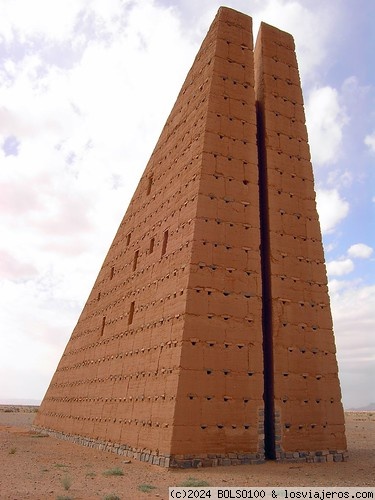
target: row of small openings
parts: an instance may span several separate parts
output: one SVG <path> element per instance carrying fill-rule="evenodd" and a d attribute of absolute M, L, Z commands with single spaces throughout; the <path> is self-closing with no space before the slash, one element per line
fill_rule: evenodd
<path fill-rule="evenodd" d="M 225 197 L 217 196 L 213 193 L 208 193 L 210 194 L 204 194 L 204 196 L 206 196 L 211 200 L 216 200 L 223 201 L 227 204 L 231 203 L 235 203 L 243 205 L 245 209 L 246 208 L 250 205 L 251 205 L 250 201 L 244 200 L 236 200 L 230 197 Z M 216 219 L 217 224 L 218 224 L 222 223 L 220 219 Z M 205 221 L 207 222 L 211 219 L 206 218 Z"/>
<path fill-rule="evenodd" d="M 290 160 L 295 159 L 298 161 L 303 161 L 301 160 L 309 161 L 309 159 L 302 156 L 300 154 L 296 155 L 288 154 L 290 155 L 285 154 L 282 150 L 278 150 L 277 153 L 279 155 L 287 156 Z M 282 175 L 281 171 L 279 171 L 280 175 Z M 277 114 L 276 116 L 278 116 Z"/>
<path fill-rule="evenodd" d="M 138 222 L 138 227 L 140 227 L 145 224 L 146 224 L 149 219 L 153 220 L 149 222 L 149 226 L 155 225 L 160 226 L 163 222 L 165 223 L 169 220 L 173 218 L 180 213 L 183 209 L 187 207 L 189 203 L 193 203 L 197 196 L 197 195 L 187 199 L 179 205 L 174 203 L 174 198 L 178 198 L 178 202 L 181 202 L 181 194 L 183 190 L 177 191 L 173 194 L 163 199 L 165 200 L 159 204 L 152 210 L 150 212 L 146 211 L 147 214 L 143 220 Z M 169 204 L 175 205 L 175 208 L 170 210 L 166 215 L 166 216 L 156 221 L 157 215 L 160 211 L 165 215 L 164 207 L 171 205 Z M 143 213 L 145 208 L 149 206 L 151 202 L 149 203 L 145 203 L 138 211 L 138 213 Z M 144 240 L 145 235 L 140 239 Z M 120 255 L 123 253 L 122 251 Z"/>
<path fill-rule="evenodd" d="M 258 249 L 254 246 L 254 248 L 246 247 L 238 248 L 240 247 L 234 247 L 221 243 L 203 240 L 199 242 L 204 246 L 208 245 L 212 245 L 215 248 L 222 247 L 229 251 L 235 248 L 235 250 L 242 250 L 246 253 L 255 253 L 259 252 L 259 246 Z M 215 270 L 220 266 L 211 265 L 207 266 L 214 270 Z"/>
<path fill-rule="evenodd" d="M 274 80 L 281 80 L 285 82 L 289 85 L 293 85 L 296 86 L 297 84 L 293 82 L 290 78 L 283 78 L 275 74 L 272 75 L 272 76 Z"/>
<path fill-rule="evenodd" d="M 237 101 L 243 105 L 241 106 L 245 106 L 247 105 L 246 101 L 245 101 L 242 99 L 236 99 L 231 96 L 224 95 L 223 98 L 224 100 L 228 100 L 229 99 L 233 101 Z"/>
<path fill-rule="evenodd" d="M 211 290 L 211 289 L 206 290 L 202 288 L 195 288 L 195 292 L 198 293 L 203 292 L 207 293 L 207 295 L 211 296 L 213 292 L 220 293 L 221 293 L 225 296 L 236 295 L 236 296 L 240 295 L 239 293 L 226 291 L 225 290 L 221 292 L 215 290 Z M 244 292 L 243 295 L 246 298 L 250 298 L 256 296 L 250 292 Z"/>
<path fill-rule="evenodd" d="M 223 319 L 226 321 L 230 320 L 231 318 L 235 320 L 233 321 L 238 321 L 238 320 L 242 321 L 243 319 L 249 323 L 249 324 L 253 324 L 254 320 L 252 317 L 246 317 L 244 318 L 236 316 L 232 316 L 228 314 L 216 315 L 218 314 L 208 313 L 207 315 L 207 319 L 211 320 L 215 318 L 216 319 Z"/>
<path fill-rule="evenodd" d="M 238 179 L 233 178 L 235 177 L 231 177 L 220 175 L 215 173 L 215 174 L 210 175 L 212 176 L 216 179 L 214 180 L 218 180 L 222 178 L 226 179 L 230 182 L 235 181 L 233 180 L 240 182 L 240 180 Z M 247 179 L 243 179 L 242 182 L 245 186 L 249 185 L 249 181 Z"/>
<path fill-rule="evenodd" d="M 289 177 L 293 179 L 296 178 L 301 180 L 304 182 L 308 181 L 313 182 L 312 180 L 305 177 L 301 177 L 294 172 L 288 172 L 279 168 L 275 168 L 274 170 L 280 175 L 286 175 L 291 176 Z M 279 151 L 278 154 L 281 154 Z"/>
<path fill-rule="evenodd" d="M 130 305 L 128 319 L 128 325 L 131 325 L 133 321 L 135 305 L 135 304 L 134 300 Z M 106 324 L 106 316 L 103 316 L 102 320 L 101 331 L 100 335 L 103 336 Z"/>
<path fill-rule="evenodd" d="M 314 324 L 312 325 L 308 325 L 305 323 L 300 323 L 297 325 L 293 323 L 288 323 L 287 321 L 283 321 L 281 324 L 283 328 L 285 328 L 289 326 L 296 327 L 294 326 L 298 326 L 298 328 L 304 331 L 305 331 L 311 328 L 311 330 L 316 331 L 320 330 L 319 329 L 319 325 Z"/>
<path fill-rule="evenodd" d="M 241 343 L 233 344 L 229 342 L 224 342 L 223 344 L 215 341 L 207 341 L 203 342 L 198 339 L 191 339 L 190 342 L 192 346 L 196 346 L 200 343 L 205 343 L 209 347 L 219 346 L 224 345 L 224 349 L 225 347 L 226 349 L 230 347 L 235 346 L 240 350 L 248 346 L 247 344 Z"/>
<path fill-rule="evenodd" d="M 177 186 L 180 184 L 175 182 L 183 175 L 185 170 L 186 171 L 190 168 L 193 163 L 193 160 L 187 164 L 181 169 L 179 169 L 178 173 L 172 177 L 169 176 L 166 180 L 166 182 L 162 185 L 158 191 L 156 191 L 152 197 L 153 201 L 157 197 L 161 195 L 170 185 Z M 190 180 L 186 180 L 185 185 L 185 189 L 189 184 L 191 182 L 195 182 L 197 178 L 197 173 L 190 173 L 192 174 L 189 179 Z M 143 205 L 139 208 L 143 208 L 149 205 L 150 201 L 144 200 Z M 135 216 L 132 213 L 130 217 Z M 177 160 L 176 158 L 175 162 L 176 164 Z M 164 205 L 162 203 L 161 207 Z M 163 176 L 159 176 L 159 178 L 161 177 Z M 181 189 L 180 192 L 181 194 Z"/>
<path fill-rule="evenodd" d="M 181 129 L 186 122 L 189 116 L 188 114 L 187 114 L 185 119 L 183 119 L 175 120 L 178 122 L 171 126 L 169 125 L 171 130 L 169 134 L 168 133 L 166 138 L 165 143 L 170 140 L 172 140 L 173 136 L 178 135 L 179 135 Z M 194 127 L 198 127 L 201 126 L 205 118 L 205 114 L 203 112 L 194 122 Z M 187 134 L 193 133 L 193 129 L 187 129 Z M 163 176 L 159 175 L 158 179 Z"/>
<path fill-rule="evenodd" d="M 321 424 L 321 425 L 313 423 L 311 424 L 303 424 L 293 425 L 290 423 L 285 423 L 284 425 L 285 429 L 296 428 L 299 430 L 308 429 L 313 429 L 321 427 L 324 429 L 327 427 L 327 424 Z"/>
<path fill-rule="evenodd" d="M 214 373 L 222 373 L 226 376 L 231 374 L 232 372 L 232 370 L 224 368 L 225 369 L 219 370 L 214 370 L 210 368 L 206 368 L 208 369 L 204 369 L 204 370 L 207 375 L 211 375 Z M 246 372 L 248 377 L 251 377 L 255 375 L 255 372 L 253 371 L 248 371 Z"/>
<path fill-rule="evenodd" d="M 115 397 L 105 397 L 101 396 L 93 397 L 52 397 L 46 398 L 46 400 L 56 402 L 63 402 L 65 403 L 76 402 L 80 403 L 85 402 L 104 402 L 108 403 L 117 402 L 124 403 L 132 401 L 144 401 L 144 402 L 161 400 L 163 401 L 170 400 L 174 400 L 176 396 L 172 395 L 167 397 L 165 394 L 153 395 L 146 396 L 143 394 L 139 396 Z"/>
<path fill-rule="evenodd" d="M 226 139 L 231 140 L 234 142 L 238 141 L 243 143 L 245 145 L 249 143 L 250 142 L 246 139 L 241 139 L 232 137 L 224 134 L 220 132 L 220 133 L 217 134 L 221 140 L 225 138 Z M 232 161 L 233 158 L 230 156 L 228 156 L 228 160 L 231 161 Z"/>
<path fill-rule="evenodd" d="M 322 260 L 318 259 L 310 259 L 310 258 L 299 255 L 287 254 L 289 253 L 284 252 L 280 252 L 279 254 L 283 260 L 284 259 L 288 257 L 290 257 L 289 258 L 298 260 L 298 262 L 304 262 L 308 264 L 312 264 L 321 265 L 325 263 Z"/>
<path fill-rule="evenodd" d="M 316 348 L 309 349 L 305 347 L 296 348 L 290 347 L 288 347 L 288 352 L 290 353 L 295 352 L 299 352 L 302 354 L 311 353 L 314 355 L 321 353 L 321 354 L 324 353 L 324 355 L 328 355 L 329 354 L 328 351 L 323 351 Z"/>
<path fill-rule="evenodd" d="M 154 351 L 165 348 L 177 347 L 178 341 L 174 339 L 159 343 L 152 346 L 145 347 L 128 352 L 118 352 L 114 355 L 108 356 L 108 360 L 111 359 L 122 359 L 124 355 L 132 354 L 145 353 L 149 353 L 150 351 Z M 118 333 L 110 338 L 107 338 L 105 342 L 103 341 L 96 341 L 65 353 L 64 353 L 63 357 L 75 355 L 78 353 L 93 349 L 102 345 L 107 344 L 111 341 L 117 340 L 123 337 L 124 333 Z M 245 346 L 245 344 L 238 344 L 238 346 Z"/>
<path fill-rule="evenodd" d="M 234 271 L 243 272 L 248 276 L 250 276 L 256 274 L 256 272 L 251 270 L 244 270 L 244 271 L 239 269 L 228 267 L 223 268 L 225 267 L 219 265 L 213 264 L 207 264 L 204 262 L 199 262 L 197 266 L 201 269 L 207 268 L 213 271 L 215 271 L 218 269 L 224 269 L 230 274 L 234 272 Z M 207 242 L 203 241 L 204 246 Z"/>
<path fill-rule="evenodd" d="M 285 404 L 289 401 L 289 400 L 287 396 L 285 396 L 281 399 L 284 405 Z M 325 400 L 326 402 L 329 401 L 331 405 L 335 403 L 335 400 L 332 396 L 329 400 Z M 322 399 L 320 398 L 316 398 L 315 401 L 316 404 L 320 404 L 322 401 Z M 308 399 L 304 399 L 303 402 L 304 404 L 308 404 L 310 402 Z M 295 399 L 291 401 L 292 404 L 295 403 Z"/>
<path fill-rule="evenodd" d="M 78 363 L 68 365 L 59 369 L 62 372 L 71 370 L 76 368 L 90 366 L 103 363 L 109 362 L 119 358 L 112 356 L 108 356 L 100 358 L 92 359 L 88 359 Z M 115 381 L 124 379 L 130 376 L 131 374 L 126 375 L 120 374 L 111 374 L 109 378 L 111 381 Z M 131 357 L 138 354 L 144 354 L 144 352 L 136 350 L 135 352 L 131 351 L 121 354 L 120 360 L 128 356 Z M 158 371 L 164 372 L 167 368 L 161 368 L 153 373 L 157 376 Z"/>
<path fill-rule="evenodd" d="M 305 142 L 302 138 L 293 136 L 288 134 L 286 134 L 282 132 L 277 132 L 277 136 L 280 137 L 282 136 L 288 139 L 289 140 L 293 140 L 298 142 L 299 143 Z"/>
<path fill-rule="evenodd" d="M 165 230 L 163 236 L 162 248 L 161 252 L 161 256 L 163 256 L 166 252 L 169 234 L 169 230 Z M 155 239 L 153 236 L 150 240 L 149 247 L 149 254 L 152 254 L 154 250 L 155 244 Z M 135 271 L 137 266 L 137 263 L 139 255 L 139 251 L 138 249 L 135 253 L 133 263 L 133 271 Z"/>
<path fill-rule="evenodd" d="M 126 375 L 121 374 L 116 377 L 111 375 L 104 377 L 97 377 L 89 379 L 88 378 L 79 380 L 76 379 L 72 381 L 59 383 L 53 383 L 50 388 L 59 388 L 76 387 L 82 385 L 103 383 L 114 382 L 125 380 L 139 379 L 140 377 L 144 378 L 147 377 L 152 379 L 158 376 L 163 376 L 171 374 L 176 370 L 173 368 L 163 368 L 158 369 L 151 372 L 133 373 Z M 58 369 L 57 371 L 61 372 L 73 370 L 75 368 L 79 368 L 88 365 L 85 365 L 82 363 L 74 367 L 75 366 L 66 367 L 66 369 Z"/>
<path fill-rule="evenodd" d="M 163 241 L 162 245 L 161 256 L 163 256 L 166 252 L 169 232 L 166 230 L 163 235 Z M 139 255 L 139 250 L 136 250 L 134 254 L 132 267 L 132 271 L 135 271 L 137 267 Z M 149 249 L 149 253 L 152 254 L 154 249 L 155 243 L 155 239 L 153 236 L 150 240 Z M 115 269 L 113 265 L 110 270 L 110 279 L 113 279 Z M 100 291 L 98 295 L 98 301 L 100 298 Z"/>
<path fill-rule="evenodd" d="M 201 107 L 203 103 L 208 99 L 205 95 L 203 98 L 196 96 L 200 98 L 192 98 L 187 101 L 185 106 L 177 110 L 177 113 L 181 113 L 184 112 L 184 116 L 189 114 L 191 115 L 194 111 L 198 111 Z M 157 157 L 162 158 L 159 160 L 159 164 L 167 160 L 168 156 L 174 153 L 172 146 L 167 149 L 167 154 L 162 154 L 166 149 L 161 148 L 166 145 L 164 141 L 163 144 L 159 146 L 155 151 L 154 149 L 153 158 Z M 190 149 L 193 143 L 199 139 L 200 135 L 199 133 L 196 137 L 192 137 L 189 145 L 181 152 L 183 156 L 186 152 L 186 151 Z M 190 112 L 188 108 L 191 101 Z M 182 139 L 178 142 L 181 142 L 185 139 Z M 166 139 L 169 140 L 171 136 Z M 174 147 L 177 148 L 177 146 Z"/>
<path fill-rule="evenodd" d="M 224 429 L 225 427 L 230 428 L 234 430 L 238 428 L 243 428 L 246 430 L 248 430 L 250 428 L 250 424 L 245 424 L 241 425 L 233 424 L 229 426 L 228 425 L 226 426 L 223 424 L 219 423 L 215 426 L 219 429 Z M 201 429 L 204 430 L 209 427 L 211 428 L 214 426 L 209 426 L 205 424 L 201 424 Z"/>
<path fill-rule="evenodd" d="M 300 376 L 304 379 L 307 379 L 309 375 L 308 373 L 303 373 L 301 374 L 297 373 L 293 373 L 283 372 L 282 375 L 285 378 L 289 377 L 289 375 L 295 375 Z M 322 380 L 323 376 L 324 375 L 318 374 L 317 375 L 313 375 L 314 378 L 319 381 Z"/>
<path fill-rule="evenodd" d="M 180 268 L 175 268 L 172 272 L 168 273 L 157 280 L 147 283 L 147 285 L 142 287 L 142 289 L 138 289 L 137 292 L 141 291 L 143 292 L 146 288 L 150 288 L 152 286 L 156 286 L 159 281 L 163 282 L 165 279 L 169 279 L 171 275 L 177 276 L 179 271 L 185 272 L 186 265 L 182 264 Z M 104 295 L 110 295 L 120 287 L 118 284 L 111 289 L 104 292 Z M 154 268 L 155 263 L 146 266 L 142 271 L 142 273 L 149 270 Z M 132 279 L 132 277 L 128 277 L 122 284 L 128 284 Z M 97 300 L 100 300 L 102 293 L 98 292 Z M 232 272 L 235 268 L 228 268 L 228 272 Z M 247 275 L 254 274 L 250 270 Z M 131 292 L 128 292 L 126 296 L 130 296 Z M 121 301 L 119 300 L 114 303 L 115 305 Z M 182 250 L 182 245 L 178 250 Z M 123 269 L 125 266 L 124 267 L 119 269 Z M 125 297 L 121 298 L 124 299 Z"/>
<path fill-rule="evenodd" d="M 207 395 L 200 398 L 200 397 L 194 394 L 188 394 L 187 396 L 189 400 L 202 399 L 204 399 L 208 401 L 218 400 L 219 399 L 225 401 L 223 402 L 234 401 L 239 401 L 239 399 L 228 396 L 225 395 L 219 398 L 213 395 Z M 251 397 L 244 397 L 240 399 L 246 404 L 250 401 L 251 401 Z"/>
<path fill-rule="evenodd" d="M 216 112 L 216 117 L 219 118 L 224 117 L 222 118 L 227 119 L 230 121 L 241 121 L 242 125 L 246 125 L 248 123 L 252 123 L 245 120 L 244 119 L 233 116 L 229 116 L 225 114 L 217 113 Z"/>
<path fill-rule="evenodd" d="M 239 222 L 235 222 L 219 219 L 221 218 L 216 218 L 198 217 L 197 219 L 198 221 L 202 221 L 206 223 L 215 223 L 218 225 L 222 224 L 226 224 L 230 227 L 240 226 L 245 228 L 245 230 L 252 229 L 256 229 L 256 227 L 248 223 Z M 207 195 L 211 198 L 212 200 L 211 195 Z M 245 203 L 244 201 L 243 204 Z"/>
<path fill-rule="evenodd" d="M 315 243 L 319 243 L 320 245 L 322 244 L 321 240 L 313 237 L 308 237 L 304 235 L 300 235 L 290 234 L 283 232 L 278 231 L 274 231 L 274 234 L 277 236 L 282 237 L 286 236 L 288 238 L 293 238 L 293 240 L 300 240 L 304 242 Z"/>
<path fill-rule="evenodd" d="M 218 156 L 219 157 L 222 159 L 229 160 L 229 159 L 228 155 L 213 151 L 207 151 L 207 153 L 205 154 L 212 155 L 215 160 Z M 236 160 L 238 161 L 242 161 L 242 164 L 244 167 L 250 163 L 246 160 L 240 159 L 240 158 Z M 227 177 L 231 180 L 235 180 L 229 177 Z"/>
<path fill-rule="evenodd" d="M 117 336 L 132 335 L 146 328 L 148 328 L 180 318 L 181 314 L 175 314 L 163 317 L 156 321 L 146 324 L 146 325 L 135 330 L 126 330 L 117 334 Z M 95 311 L 88 316 L 88 318 L 99 316 L 106 310 L 111 309 L 115 305 L 135 295 L 139 296 L 141 292 L 145 290 L 146 286 L 141 289 L 137 289 L 136 293 L 128 292 L 125 296 L 106 307 L 101 311 Z M 183 295 L 185 289 L 178 290 L 161 298 L 157 301 L 154 300 L 147 304 L 140 306 L 141 310 L 147 309 L 154 306 L 158 302 L 163 303 L 173 298 L 176 298 L 178 294 Z M 97 326 L 96 328 L 86 328 L 78 333 L 75 332 L 73 341 L 75 341 L 84 336 L 90 335 L 97 330 Z M 114 318 L 111 323 L 123 319 L 123 314 Z M 115 334 L 111 339 L 117 338 Z M 110 341 L 106 338 L 106 342 Z"/>
<path fill-rule="evenodd" d="M 234 85 L 241 85 L 246 89 L 248 89 L 250 85 L 248 82 L 245 82 L 243 83 L 236 80 L 231 79 L 226 76 L 222 76 L 222 81 L 226 81 L 228 80 Z"/>
<path fill-rule="evenodd" d="M 193 163 L 193 159 L 179 169 L 175 175 L 167 177 L 165 183 L 160 183 L 161 187 L 154 195 L 155 196 L 161 195 L 163 192 L 169 185 L 176 184 L 175 180 L 181 177 L 184 171 L 191 170 Z M 156 178 L 157 182 L 160 180 L 167 175 L 168 171 L 172 171 L 172 164 L 168 169 L 160 173 Z M 193 174 L 185 185 L 185 188 L 191 182 L 196 180 L 197 176 L 196 174 Z M 152 187 L 155 182 L 154 176 L 148 180 L 148 186 Z M 201 121 L 204 117 L 204 114 L 200 119 Z M 198 160 L 198 155 L 194 159 Z M 163 163 L 160 160 L 159 164 Z M 175 163 L 178 162 L 176 158 Z M 143 206 L 147 205 L 145 203 Z M 151 188 L 150 191 L 151 194 Z"/>
<path fill-rule="evenodd" d="M 284 305 L 291 304 L 293 305 L 297 303 L 297 301 L 291 299 L 279 297 L 280 298 L 276 299 Z M 300 307 L 304 307 L 306 305 L 304 304 L 309 304 L 313 309 L 317 304 L 313 302 L 309 303 L 302 301 L 298 301 L 298 303 Z M 323 305 L 324 307 L 324 304 L 318 304 L 322 306 Z"/>
<path fill-rule="evenodd" d="M 309 280 L 304 280 L 298 277 L 289 276 L 285 275 L 276 275 L 276 277 L 282 281 L 292 281 L 295 283 L 302 283 L 306 285 L 313 286 L 322 287 L 326 287 L 326 284 L 321 282 L 317 282 Z"/>

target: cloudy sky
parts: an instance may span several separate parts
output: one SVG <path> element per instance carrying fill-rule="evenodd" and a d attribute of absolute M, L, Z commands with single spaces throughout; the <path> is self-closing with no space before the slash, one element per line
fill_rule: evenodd
<path fill-rule="evenodd" d="M 106 253 L 193 59 L 220 4 L 215 0 L 0 0 L 0 400 L 13 398 L 42 399 Z M 323 232 L 344 404 L 346 408 L 363 406 L 375 401 L 374 377 L 375 368 L 375 70 L 373 53 L 375 48 L 375 1 L 367 0 L 228 0 L 226 5 L 253 16 L 255 34 L 261 20 L 292 33 L 295 38 L 303 87 L 321 224 Z"/>

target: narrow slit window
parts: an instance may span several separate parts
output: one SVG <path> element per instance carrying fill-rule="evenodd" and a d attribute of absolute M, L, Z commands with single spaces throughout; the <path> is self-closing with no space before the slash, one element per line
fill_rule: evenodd
<path fill-rule="evenodd" d="M 150 240 L 149 253 L 152 254 L 154 249 L 155 242 L 155 238 L 153 236 Z"/>
<path fill-rule="evenodd" d="M 113 279 L 114 273 L 114 266 L 112 266 L 110 272 L 110 279 Z"/>
<path fill-rule="evenodd" d="M 104 315 L 102 319 L 101 332 L 101 336 L 103 336 L 106 322 L 106 318 Z"/>
<path fill-rule="evenodd" d="M 127 235 L 126 240 L 126 246 L 129 246 L 131 239 L 131 233 L 130 231 Z"/>
<path fill-rule="evenodd" d="M 149 195 L 150 194 L 153 182 L 153 175 L 150 175 L 148 178 L 147 191 L 147 195 Z"/>
<path fill-rule="evenodd" d="M 135 305 L 135 301 L 131 302 L 129 311 L 128 320 L 128 325 L 131 325 L 133 321 Z"/>
<path fill-rule="evenodd" d="M 133 262 L 133 271 L 137 270 L 136 269 L 139 255 L 139 250 L 135 251 Z"/>
<path fill-rule="evenodd" d="M 166 252 L 168 240 L 168 236 L 169 234 L 167 229 L 165 232 L 164 230 L 163 241 L 161 255 L 163 256 Z"/>

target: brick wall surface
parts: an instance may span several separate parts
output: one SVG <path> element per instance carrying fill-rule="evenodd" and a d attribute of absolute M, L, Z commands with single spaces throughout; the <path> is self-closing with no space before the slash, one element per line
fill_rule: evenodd
<path fill-rule="evenodd" d="M 316 209 L 301 90 L 292 36 L 262 24 L 254 59 L 251 17 L 226 8 L 220 8 L 189 72 L 103 264 L 93 288 L 65 350 L 35 420 L 35 427 L 58 437 L 122 454 L 163 466 L 189 466 L 254 463 L 264 460 L 264 437 L 274 448 L 278 459 L 334 460 L 344 459 L 345 436 L 322 245 Z"/>
<path fill-rule="evenodd" d="M 262 23 L 258 36 L 255 51 L 256 97 L 259 107 L 261 127 L 260 136 L 263 147 L 260 169 L 264 169 L 265 211 L 267 233 L 266 250 L 263 256 L 268 262 L 268 293 L 270 298 L 267 310 L 270 320 L 269 330 L 272 345 L 273 401 L 275 420 L 276 457 L 284 458 L 286 453 L 302 451 L 346 450 L 344 420 L 336 359 L 326 273 L 319 221 L 316 208 L 313 175 L 307 138 L 302 94 L 294 45 L 292 36 L 266 24 Z"/>

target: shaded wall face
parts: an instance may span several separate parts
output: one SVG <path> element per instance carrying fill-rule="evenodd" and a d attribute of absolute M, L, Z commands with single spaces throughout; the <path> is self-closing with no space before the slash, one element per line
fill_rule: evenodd
<path fill-rule="evenodd" d="M 272 353 L 268 367 L 272 374 L 272 402 L 275 422 L 274 427 L 276 457 L 283 457 L 285 453 L 303 450 L 342 450 L 346 448 L 343 413 L 338 377 L 324 257 L 318 216 L 316 208 L 314 186 L 303 106 L 303 101 L 293 40 L 291 36 L 263 23 L 259 34 L 255 51 L 256 97 L 259 103 L 262 125 L 260 135 L 263 151 L 261 164 L 267 208 L 266 223 L 268 227 L 263 258 L 268 261 L 267 310 L 270 320 L 265 335 L 269 335 Z"/>

